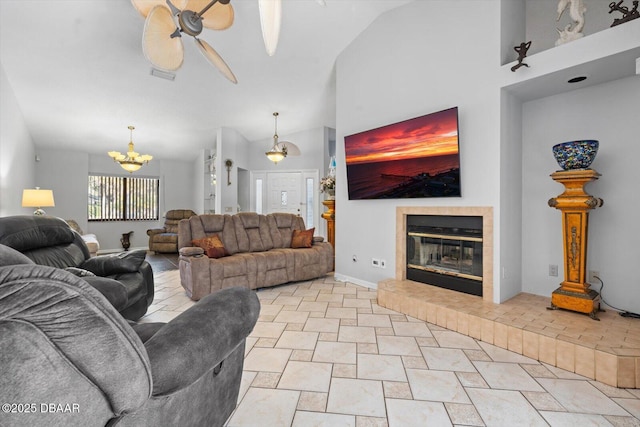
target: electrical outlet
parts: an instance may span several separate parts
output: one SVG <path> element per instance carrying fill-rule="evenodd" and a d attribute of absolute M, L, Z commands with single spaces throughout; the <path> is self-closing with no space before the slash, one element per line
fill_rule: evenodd
<path fill-rule="evenodd" d="M 385 267 L 386 269 L 386 260 L 382 259 L 380 261 L 380 267 L 384 269 Z"/>
<path fill-rule="evenodd" d="M 371 261 L 372 266 L 376 268 L 379 268 L 380 266 L 380 260 L 375 258 L 372 258 Z"/>
<path fill-rule="evenodd" d="M 592 284 L 598 283 L 600 281 L 595 277 L 601 278 L 599 271 L 591 270 L 589 270 L 588 273 L 588 282 Z"/>
<path fill-rule="evenodd" d="M 550 263 L 549 268 L 549 276 L 552 276 L 557 277 L 558 275 L 558 265 L 551 265 Z"/>

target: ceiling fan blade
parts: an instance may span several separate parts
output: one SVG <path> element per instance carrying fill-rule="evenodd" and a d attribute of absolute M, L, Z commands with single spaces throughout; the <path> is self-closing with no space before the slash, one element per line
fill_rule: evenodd
<path fill-rule="evenodd" d="M 281 0 L 258 0 L 262 32 L 266 50 L 269 56 L 274 56 L 277 46 L 279 37 L 281 22 L 281 13 L 282 5 Z"/>
<path fill-rule="evenodd" d="M 149 13 L 146 19 L 143 35 L 143 51 L 146 58 L 155 66 L 164 70 L 174 71 L 181 67 L 184 57 L 184 49 L 181 37 L 170 37 L 176 28 L 171 12 L 166 6 L 155 6 Z"/>
<path fill-rule="evenodd" d="M 237 84 L 237 80 L 235 76 L 229 67 L 218 53 L 205 41 L 194 37 L 196 44 L 201 52 L 222 74 L 228 79 L 235 84 Z"/>
<path fill-rule="evenodd" d="M 215 30 L 224 30 L 230 28 L 234 21 L 234 10 L 232 6 L 229 2 L 225 3 L 218 1 L 202 15 L 202 22 L 204 27 Z M 187 0 L 186 9 L 193 11 L 197 13 L 203 10 L 210 2 L 210 0 Z"/>
<path fill-rule="evenodd" d="M 166 0 L 130 0 L 135 8 L 142 16 L 146 18 L 153 7 L 159 5 L 166 6 Z M 183 9 L 187 2 L 187 0 L 173 0 L 174 5 L 179 9 Z"/>

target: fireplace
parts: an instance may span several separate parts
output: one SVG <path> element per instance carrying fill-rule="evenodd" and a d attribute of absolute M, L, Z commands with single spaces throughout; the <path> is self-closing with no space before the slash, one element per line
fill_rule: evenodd
<path fill-rule="evenodd" d="M 470 294 L 481 295 L 483 301 L 494 302 L 493 275 L 493 209 L 489 207 L 444 207 L 410 206 L 412 207 L 396 207 L 396 262 L 395 279 L 400 281 L 409 280 L 439 286 L 453 283 L 459 285 L 459 279 L 470 279 L 464 282 L 465 287 L 473 290 Z M 418 228 L 408 230 L 408 218 L 416 216 L 432 220 L 431 225 L 420 222 L 414 225 Z M 420 268 L 407 268 L 409 263 Z M 423 234 L 409 236 L 409 232 Z M 452 217 L 454 222 L 449 222 Z"/>
<path fill-rule="evenodd" d="M 482 260 L 483 244 L 482 216 L 422 215 L 406 215 L 406 278 L 412 280 L 478 296 L 482 296 L 483 266 Z"/>

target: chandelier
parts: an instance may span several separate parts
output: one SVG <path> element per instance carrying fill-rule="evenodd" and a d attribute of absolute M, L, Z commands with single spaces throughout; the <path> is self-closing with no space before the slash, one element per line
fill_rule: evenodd
<path fill-rule="evenodd" d="M 286 145 L 278 145 L 277 122 L 277 118 L 279 114 L 278 112 L 274 112 L 273 114 L 275 121 L 275 130 L 273 138 L 273 145 L 270 150 L 265 153 L 268 159 L 272 161 L 275 165 L 276 164 L 287 156 L 287 149 Z"/>
<path fill-rule="evenodd" d="M 117 151 L 111 151 L 107 154 L 124 169 L 130 173 L 132 173 L 140 169 L 145 164 L 146 164 L 154 157 L 146 154 L 142 155 L 134 151 L 134 144 L 132 140 L 132 133 L 135 128 L 134 126 L 128 126 L 130 133 L 130 141 L 128 145 L 128 151 L 125 155 Z"/>

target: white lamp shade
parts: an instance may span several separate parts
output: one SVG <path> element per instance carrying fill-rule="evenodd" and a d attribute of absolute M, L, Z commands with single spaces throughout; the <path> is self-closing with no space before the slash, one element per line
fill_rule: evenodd
<path fill-rule="evenodd" d="M 22 207 L 34 207 L 38 208 L 45 207 L 54 207 L 55 205 L 54 198 L 52 190 L 42 189 L 24 189 L 23 192 L 22 203 Z"/>

